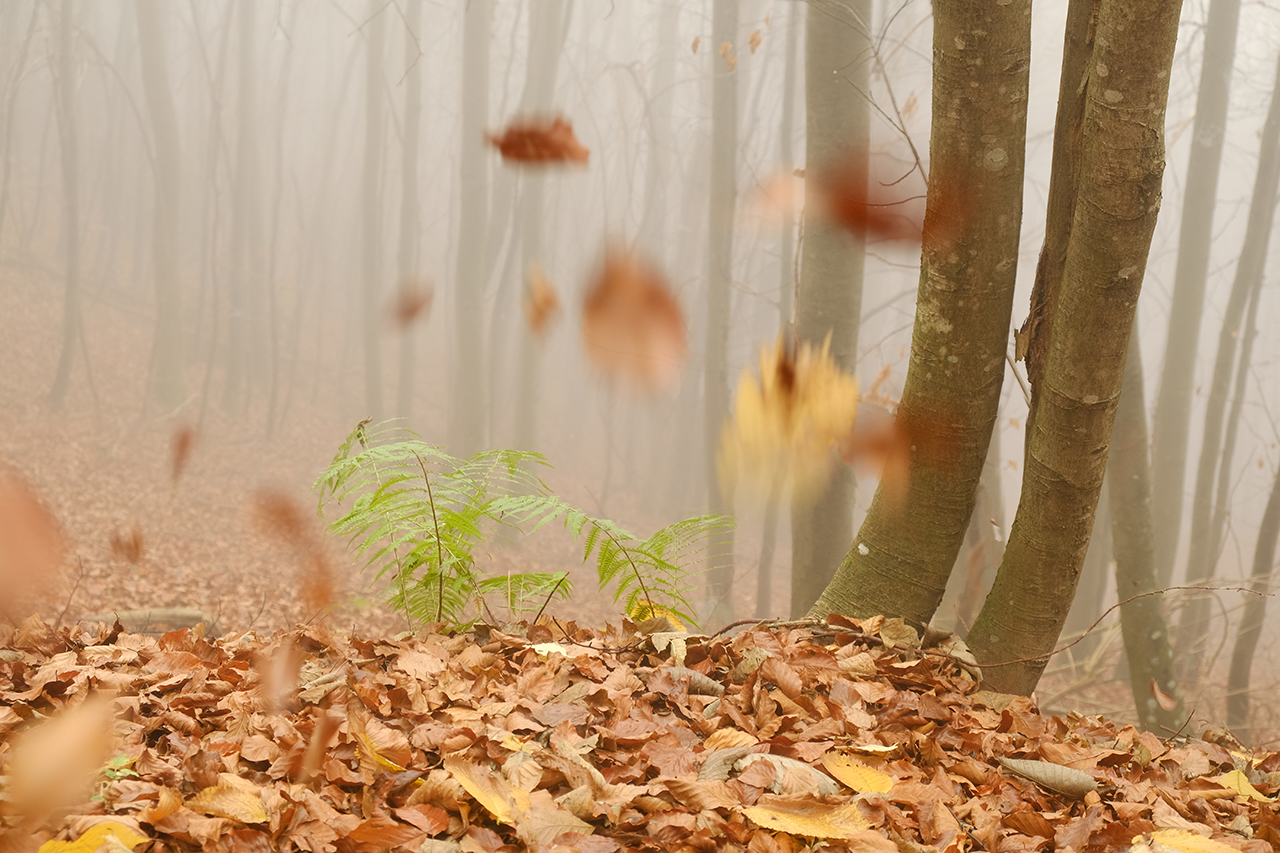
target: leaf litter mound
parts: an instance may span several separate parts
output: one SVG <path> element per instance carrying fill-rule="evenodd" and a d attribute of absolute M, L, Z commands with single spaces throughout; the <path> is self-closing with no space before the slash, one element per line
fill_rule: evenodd
<path fill-rule="evenodd" d="M 54 630 L 36 616 L 0 632 L 0 766 L 4 815 L 0 850 L 422 851 L 426 853 L 515 853 L 519 851 L 841 851 L 1240 850 L 1255 853 L 1280 848 L 1280 820 L 1272 797 L 1280 786 L 1280 753 L 1250 754 L 1236 743 L 1162 738 L 1096 717 L 1040 715 L 1029 698 L 984 692 L 960 656 L 903 645 L 901 620 L 841 620 L 756 626 L 730 637 L 642 631 L 629 622 L 602 631 L 561 623 L 375 639 L 310 626 L 261 638 L 249 633 L 212 640 L 200 626 L 153 637 L 98 623 Z"/>

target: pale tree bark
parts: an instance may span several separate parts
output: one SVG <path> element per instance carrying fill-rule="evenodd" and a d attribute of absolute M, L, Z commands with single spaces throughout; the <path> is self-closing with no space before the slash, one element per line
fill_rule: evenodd
<path fill-rule="evenodd" d="M 923 240 L 921 273 L 909 368 L 897 416 L 898 426 L 909 440 L 908 483 L 882 481 L 857 537 L 832 581 L 809 613 L 819 616 L 837 612 L 859 617 L 882 613 L 901 616 L 921 627 L 928 623 L 939 604 L 970 519 L 999 406 L 1014 289 L 1022 203 L 1030 38 L 1030 3 L 1024 0 L 997 5 L 971 0 L 940 0 L 934 7 L 933 126 L 930 148 L 931 170 Z"/>
<path fill-rule="evenodd" d="M 563 41 L 565 0 L 542 0 L 530 8 L 528 75 L 521 103 L 522 112 L 546 116 L 551 110 Z M 538 446 L 538 402 L 540 398 L 540 377 L 541 351 L 527 323 L 521 322 L 517 333 L 520 343 L 519 381 L 517 387 L 516 424 L 517 448 L 535 450 Z M 526 277 L 533 265 L 543 266 L 543 222 L 545 214 L 545 193 L 547 176 L 539 170 L 529 170 L 522 174 L 520 204 L 521 273 Z"/>
<path fill-rule="evenodd" d="M 157 312 L 152 354 L 150 393 L 162 406 L 173 407 L 181 403 L 185 392 L 180 269 L 178 240 L 181 212 L 181 150 L 176 112 L 169 84 L 165 33 L 160 0 L 135 0 L 135 12 L 138 31 L 144 89 L 154 142 L 154 168 L 155 190 L 152 243 Z"/>
<path fill-rule="evenodd" d="M 708 489 L 708 512 L 727 515 L 732 513 L 732 496 L 722 492 L 715 460 L 720 434 L 729 410 L 728 350 L 732 283 L 732 251 L 737 193 L 736 176 L 737 166 L 738 74 L 736 67 L 739 45 L 735 44 L 738 22 L 737 0 L 713 0 L 712 43 L 708 56 L 712 66 L 712 120 L 710 166 L 708 288 L 704 388 L 705 459 Z M 713 543 L 709 557 L 708 590 L 714 623 L 733 619 L 732 588 L 735 568 L 733 537 L 731 531 Z M 720 47 L 728 44 L 725 56 L 720 55 Z"/>
<path fill-rule="evenodd" d="M 1122 384 L 1126 350 L 1158 210 L 1164 161 L 1164 116 L 1180 5 L 1172 0 L 1101 0 L 1086 92 L 1078 193 L 1056 310 L 1043 321 L 1052 325 L 1041 380 L 1033 401 L 1021 498 L 1001 568 L 967 642 L 983 667 L 984 682 L 1003 692 L 1030 694 L 1060 633 L 1079 576 L 1104 475 L 1111 432 Z"/>
<path fill-rule="evenodd" d="M 47 400 L 54 409 L 60 408 L 67 394 L 78 341 L 83 340 L 81 304 L 79 208 L 80 204 L 78 132 L 72 35 L 73 7 L 71 0 L 61 0 L 57 29 L 57 107 L 64 192 L 64 232 L 66 267 L 62 346 L 53 384 Z"/>
<path fill-rule="evenodd" d="M 376 419 L 382 416 L 383 403 L 380 334 L 380 309 L 382 285 L 382 250 L 381 177 L 383 153 L 385 104 L 383 98 L 384 75 L 383 71 L 386 19 L 382 12 L 386 4 L 380 0 L 368 0 L 363 28 L 365 39 L 365 126 L 361 196 L 361 271 L 362 289 L 361 310 L 366 400 L 367 412 Z"/>
<path fill-rule="evenodd" d="M 805 68 L 806 102 L 806 184 L 812 191 L 809 198 L 816 198 L 822 188 L 839 186 L 858 202 L 867 199 L 869 127 L 870 0 L 812 0 L 807 4 Z M 815 202 L 806 206 L 795 322 L 796 341 L 818 347 L 829 337 L 831 354 L 837 366 L 850 373 L 856 372 L 866 235 L 861 229 L 849 230 L 826 217 Z M 853 540 L 854 470 L 840 461 L 833 449 L 830 454 L 831 477 L 819 495 L 794 494 L 791 506 L 792 547 L 791 614 L 794 619 L 805 615 L 827 586 Z"/>
<path fill-rule="evenodd" d="M 14 145 L 13 141 L 17 100 L 25 74 L 28 56 L 39 16 L 39 5 L 32 2 L 25 36 L 22 40 L 8 81 L 4 91 L 5 100 L 3 140 L 3 150 L 0 154 L 0 240 L 3 236 L 8 205 Z M 11 32 L 16 32 L 16 18 L 19 7 L 14 3 L 5 8 L 6 17 L 4 25 Z"/>
<path fill-rule="evenodd" d="M 463 35 L 462 109 L 461 113 L 459 233 L 455 277 L 455 332 L 456 362 L 454 368 L 453 410 L 450 431 L 450 453 L 465 458 L 485 445 L 484 340 L 482 317 L 485 260 L 484 243 L 489 176 L 489 152 L 484 149 L 484 134 L 489 118 L 489 46 L 492 11 L 491 0 L 471 0 L 465 5 Z"/>
<path fill-rule="evenodd" d="M 1213 222 L 1224 139 L 1241 0 L 1211 0 L 1203 35 L 1204 49 L 1187 170 L 1172 298 L 1169 310 L 1169 331 L 1152 427 L 1153 504 L 1157 576 L 1160 586 L 1168 586 L 1174 573 L 1180 535 L 1194 375 L 1213 234 Z"/>
<path fill-rule="evenodd" d="M 976 495 L 975 506 L 941 604 L 932 621 L 934 626 L 961 634 L 966 633 L 975 620 L 1003 556 L 1005 523 L 1000 475 L 1001 442 L 999 427 L 993 429 L 989 448 Z"/>
<path fill-rule="evenodd" d="M 1107 479 L 1116 567 L 1117 596 L 1121 602 L 1120 616 L 1132 693 L 1140 722 L 1144 728 L 1156 732 L 1177 731 L 1184 723 L 1186 715 L 1182 693 L 1177 683 L 1172 648 L 1162 600 L 1156 580 L 1150 467 L 1148 453 L 1143 370 L 1137 328 L 1131 332 L 1124 369 L 1123 388 L 1117 409 Z M 1163 708 L 1152 686 L 1174 700 L 1171 708 Z"/>
<path fill-rule="evenodd" d="M 418 237 L 420 217 L 419 180 L 418 171 L 422 92 L 422 53 L 420 45 L 421 20 L 423 0 L 407 0 L 404 9 L 404 82 L 405 90 L 401 168 L 401 205 L 397 255 L 397 273 L 401 289 L 418 284 Z M 401 331 L 399 343 L 398 389 L 396 410 L 400 417 L 408 421 L 412 418 L 417 336 L 417 323 L 409 323 Z"/>
<path fill-rule="evenodd" d="M 1113 554 L 1112 519 L 1107 478 L 1104 477 L 1077 589 L 1063 627 L 1063 636 L 1069 638 L 1081 637 L 1071 648 L 1072 657 L 1078 662 L 1088 658 L 1097 647 L 1101 635 L 1097 632 L 1087 633 L 1103 614 Z"/>
<path fill-rule="evenodd" d="M 1198 585 L 1212 579 L 1221 543 L 1222 526 L 1214 523 L 1226 517 L 1215 513 L 1213 494 L 1217 468 L 1229 471 L 1230 459 L 1223 454 L 1224 432 L 1233 368 L 1239 373 L 1247 373 L 1250 366 L 1246 358 L 1236 359 L 1245 305 L 1262 286 L 1280 179 L 1280 63 L 1262 136 L 1260 154 L 1242 248 L 1221 328 L 1213 375 L 1209 384 L 1203 441 L 1199 458 L 1193 505 L 1186 584 Z M 1203 644 L 1208 635 L 1209 599 L 1203 596 L 1194 596 L 1182 612 L 1176 637 L 1184 674 L 1195 674 L 1203 655 Z M 1217 497 L 1224 510 L 1228 497 L 1224 492 Z"/>
<path fill-rule="evenodd" d="M 786 27 L 786 48 L 779 134 L 778 171 L 785 176 L 791 173 L 795 164 L 793 138 L 799 43 L 806 4 L 793 2 L 790 6 Z M 783 490 L 782 474 L 776 474 L 765 503 L 760 555 L 757 576 L 756 617 L 769 618 L 776 616 L 773 600 L 773 563 L 778 532 L 778 519 Z M 796 222 L 787 214 L 780 227 L 779 254 L 779 328 L 782 335 L 792 328 L 794 295 L 797 286 L 795 264 Z"/>
<path fill-rule="evenodd" d="M 1238 733 L 1247 725 L 1250 702 L 1250 676 L 1252 663 L 1264 624 L 1267 593 L 1274 593 L 1274 577 L 1277 540 L 1280 535 L 1280 471 L 1278 471 L 1260 524 L 1251 573 L 1250 587 L 1253 592 L 1246 600 L 1233 650 L 1228 680 L 1227 709 L 1227 725 Z"/>

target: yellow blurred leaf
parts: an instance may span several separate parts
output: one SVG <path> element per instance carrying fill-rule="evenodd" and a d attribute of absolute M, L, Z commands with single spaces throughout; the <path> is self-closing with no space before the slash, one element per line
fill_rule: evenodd
<path fill-rule="evenodd" d="M 269 819 L 262 802 L 261 789 L 252 782 L 230 773 L 218 773 L 218 784 L 201 790 L 184 804 L 190 809 L 214 817 L 224 817 L 248 824 L 265 823 Z"/>
<path fill-rule="evenodd" d="M 893 787 L 894 781 L 890 776 L 865 764 L 850 756 L 836 753 L 828 753 L 822 757 L 822 765 L 830 774 L 857 793 L 886 793 Z"/>
<path fill-rule="evenodd" d="M 38 853 L 92 853 L 107 843 L 110 836 L 129 850 L 140 844 L 151 840 L 145 836 L 140 835 L 129 827 L 113 820 L 96 824 L 84 832 L 75 841 L 47 841 L 38 848 Z"/>
<path fill-rule="evenodd" d="M 11 779 L 5 790 L 13 813 L 31 816 L 44 814 L 86 796 L 90 784 L 102 766 L 108 752 L 112 714 L 110 701 L 94 695 L 81 704 L 21 732 L 14 738 L 8 761 L 8 774 Z"/>
<path fill-rule="evenodd" d="M 764 828 L 803 836 L 852 840 L 858 838 L 869 829 L 869 824 L 854 803 L 836 806 L 815 802 L 809 796 L 789 800 L 774 800 L 766 804 L 743 809 L 742 813 L 752 821 Z M 887 850 L 896 851 L 896 847 L 889 843 Z"/>
<path fill-rule="evenodd" d="M 1159 830 L 1151 834 L 1151 840 L 1186 853 L 1235 853 L 1236 848 L 1222 842 L 1216 841 L 1187 830 Z"/>
<path fill-rule="evenodd" d="M 483 806 L 499 821 L 510 825 L 514 823 L 519 804 L 513 801 L 513 790 L 504 780 L 494 774 L 492 770 L 475 765 L 461 758 L 452 757 L 444 760 L 444 767 L 463 787 L 473 798 Z"/>
<path fill-rule="evenodd" d="M 1238 770 L 1233 770 L 1213 780 L 1241 796 L 1261 802 L 1271 803 L 1275 801 L 1275 797 L 1267 797 L 1255 789 L 1244 774 Z"/>

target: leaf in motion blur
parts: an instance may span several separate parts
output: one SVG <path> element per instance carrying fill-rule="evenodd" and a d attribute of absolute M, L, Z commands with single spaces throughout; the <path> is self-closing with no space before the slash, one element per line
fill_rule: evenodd
<path fill-rule="evenodd" d="M 40 816 L 87 797 L 91 783 L 106 759 L 111 742 L 112 709 L 110 700 L 97 694 L 26 729 L 14 738 L 9 754 L 4 809 L 7 814 L 31 817 Z"/>
<path fill-rule="evenodd" d="M 828 170 L 826 179 L 811 186 L 809 196 L 820 206 L 819 211 L 831 221 L 856 234 L 865 234 L 871 238 L 919 243 L 922 237 L 924 216 L 924 194 L 912 194 L 895 182 L 883 182 L 874 174 L 862 175 L 853 167 Z M 811 180 L 818 176 L 811 169 L 807 177 Z"/>
<path fill-rule="evenodd" d="M 125 529 L 115 531 L 111 533 L 109 542 L 112 553 L 116 559 L 133 564 L 138 564 L 145 552 L 145 544 L 140 527 L 136 522 Z"/>
<path fill-rule="evenodd" d="M 584 305 L 583 332 L 588 357 L 605 372 L 635 383 L 650 391 L 657 391 L 669 386 L 676 380 L 688 352 L 684 318 L 676 298 L 664 278 L 651 266 L 632 252 L 611 248 L 606 250 L 603 264 L 586 296 Z"/>
<path fill-rule="evenodd" d="M 526 285 L 524 297 L 524 308 L 527 321 L 534 335 L 539 338 L 544 337 L 550 323 L 559 313 L 559 297 L 544 273 L 541 267 L 536 261 L 531 261 L 526 276 Z"/>
<path fill-rule="evenodd" d="M 434 296 L 434 290 L 430 281 L 423 279 L 407 279 L 402 281 L 388 309 L 389 319 L 393 328 L 402 330 L 415 321 L 424 321 L 429 318 Z"/>
<path fill-rule="evenodd" d="M 760 350 L 758 377 L 747 367 L 739 380 L 734 417 L 723 431 L 718 461 L 722 483 L 728 494 L 739 481 L 764 493 L 776 475 L 790 473 L 794 492 L 801 497 L 815 495 L 826 483 L 836 459 L 831 449 L 852 429 L 858 412 L 857 380 L 839 368 L 831 355 L 829 338 L 820 348 L 803 342 L 797 348 L 781 340 Z"/>
<path fill-rule="evenodd" d="M 62 560 L 64 545 L 60 526 L 51 513 L 44 507 L 28 484 L 15 472 L 0 467 L 0 602 L 14 602 L 21 592 L 28 591 L 34 581 L 47 581 L 55 577 Z"/>
<path fill-rule="evenodd" d="M 542 165 L 556 163 L 573 163 L 584 165 L 588 162 L 589 152 L 577 139 L 569 122 L 557 116 L 549 121 L 538 119 L 521 119 L 514 121 L 500 134 L 488 134 L 485 139 L 498 150 L 505 161 L 523 164 Z"/>
<path fill-rule="evenodd" d="M 171 479 L 175 484 L 185 469 L 195 442 L 196 435 L 194 427 L 189 424 L 183 424 L 176 429 L 171 440 Z"/>

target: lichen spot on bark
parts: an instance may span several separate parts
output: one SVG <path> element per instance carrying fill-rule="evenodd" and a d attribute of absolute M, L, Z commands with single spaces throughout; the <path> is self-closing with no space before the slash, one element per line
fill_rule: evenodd
<path fill-rule="evenodd" d="M 966 48 L 967 44 L 965 40 L 962 36 L 957 35 L 954 40 L 955 45 L 957 49 L 962 50 Z"/>
<path fill-rule="evenodd" d="M 985 154 L 983 164 L 986 169 L 993 172 L 1002 170 L 1007 165 L 1009 160 L 1007 152 L 1002 148 L 997 147 L 989 149 Z"/>
<path fill-rule="evenodd" d="M 869 550 L 868 546 L 864 543 L 859 542 L 857 547 L 858 553 L 863 556 L 869 555 Z"/>
<path fill-rule="evenodd" d="M 1112 104 L 1119 103 L 1123 98 L 1122 92 L 1112 89 L 1104 90 L 1103 96 L 1107 103 Z"/>
<path fill-rule="evenodd" d="M 1105 63 L 1099 62 L 1095 65 L 1096 71 L 1098 77 L 1103 78 L 1107 77 L 1109 73 L 1109 68 Z"/>
<path fill-rule="evenodd" d="M 918 308 L 922 330 L 928 333 L 937 334 L 949 334 L 954 326 L 939 312 L 937 304 L 933 302 L 920 302 Z"/>

